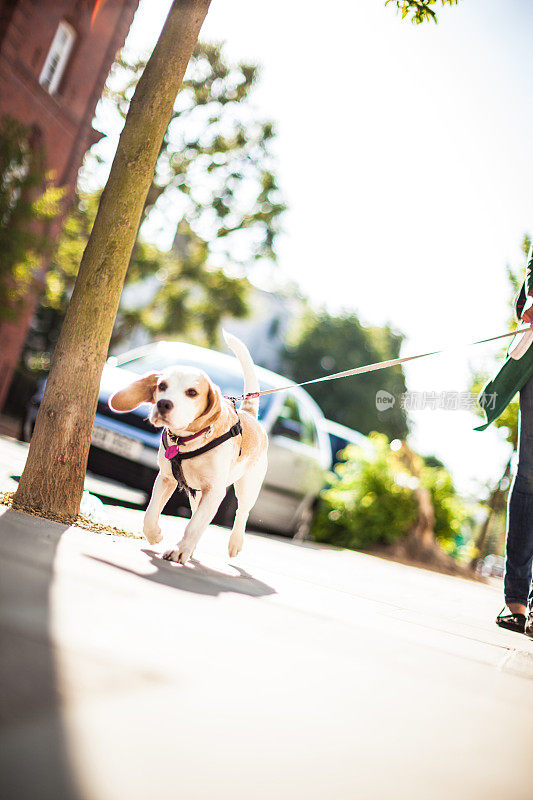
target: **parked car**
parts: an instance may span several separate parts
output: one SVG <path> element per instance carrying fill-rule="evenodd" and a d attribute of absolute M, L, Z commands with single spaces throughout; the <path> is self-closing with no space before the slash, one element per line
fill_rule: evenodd
<path fill-rule="evenodd" d="M 221 389 L 224 395 L 239 396 L 244 389 L 241 368 L 236 357 L 185 343 L 160 341 L 109 359 L 103 371 L 89 457 L 88 468 L 98 474 L 150 492 L 157 472 L 157 453 L 162 431 L 153 428 L 147 420 L 148 404 L 128 413 L 116 414 L 108 408 L 108 399 L 113 393 L 133 380 L 140 374 L 158 371 L 175 364 L 192 365 L 202 368 Z M 310 524 L 319 493 L 324 485 L 327 472 L 331 465 L 331 453 L 328 437 L 323 427 L 323 415 L 319 407 L 302 388 L 291 384 L 289 389 L 261 397 L 258 415 L 269 435 L 269 466 L 260 496 L 250 515 L 250 525 L 286 534 L 305 534 Z M 291 381 L 270 371 L 257 367 L 261 388 L 266 389 L 290 385 Z M 234 492 L 230 489 L 215 520 L 223 524 L 232 524 L 236 503 Z M 30 439 L 44 387 L 32 399 L 23 426 L 24 439 Z M 184 514 L 189 503 L 183 494 L 176 492 L 167 505 L 166 510 Z"/>
<path fill-rule="evenodd" d="M 368 454 L 372 449 L 371 443 L 367 437 L 355 430 L 343 425 L 327 419 L 323 418 L 321 423 L 323 430 L 328 434 L 330 445 L 332 462 L 333 466 L 343 460 L 340 454 L 350 444 L 361 446 Z"/>

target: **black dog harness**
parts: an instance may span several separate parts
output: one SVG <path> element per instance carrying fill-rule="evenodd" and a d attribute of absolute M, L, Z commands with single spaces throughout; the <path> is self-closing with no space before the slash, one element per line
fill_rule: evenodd
<path fill-rule="evenodd" d="M 239 417 L 237 422 L 224 434 L 214 439 L 196 450 L 184 453 L 179 451 L 179 445 L 186 443 L 192 439 L 196 438 L 209 429 L 207 428 L 192 436 L 188 437 L 179 437 L 173 434 L 166 428 L 162 432 L 162 442 L 165 449 L 165 456 L 171 463 L 172 472 L 175 479 L 178 483 L 178 489 L 186 491 L 190 495 L 194 497 L 199 490 L 189 487 L 185 480 L 181 463 L 184 460 L 193 458 L 201 455 L 213 449 L 224 442 L 232 438 L 242 434 L 242 426 Z"/>

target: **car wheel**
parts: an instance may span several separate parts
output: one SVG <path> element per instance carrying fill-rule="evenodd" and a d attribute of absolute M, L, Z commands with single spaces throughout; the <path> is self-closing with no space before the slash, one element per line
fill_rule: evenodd
<path fill-rule="evenodd" d="M 185 491 L 176 490 L 169 500 L 167 502 L 162 513 L 167 515 L 190 518 L 191 512 L 189 501 Z M 151 493 L 151 489 L 150 488 L 149 497 Z"/>
<path fill-rule="evenodd" d="M 213 523 L 228 528 L 232 528 L 234 521 L 237 508 L 237 501 L 233 486 L 230 486 L 227 490 L 226 495 L 219 508 L 213 520 Z"/>
<path fill-rule="evenodd" d="M 27 415 L 21 422 L 18 439 L 22 442 L 27 442 L 29 443 L 32 437 L 35 425 L 35 421 L 31 421 Z"/>

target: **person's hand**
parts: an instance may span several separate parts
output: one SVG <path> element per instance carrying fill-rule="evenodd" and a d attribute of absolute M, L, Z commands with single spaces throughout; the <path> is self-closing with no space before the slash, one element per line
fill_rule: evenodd
<path fill-rule="evenodd" d="M 524 322 L 529 323 L 533 323 L 533 296 L 529 295 L 526 299 L 526 301 L 522 311 L 521 318 Z"/>

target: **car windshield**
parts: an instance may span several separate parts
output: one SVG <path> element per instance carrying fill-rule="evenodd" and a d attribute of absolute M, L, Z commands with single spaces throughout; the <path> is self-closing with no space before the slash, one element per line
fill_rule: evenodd
<path fill-rule="evenodd" d="M 212 362 L 203 363 L 197 359 L 193 360 L 189 358 L 177 357 L 171 353 L 163 353 L 159 352 L 140 356 L 121 362 L 117 365 L 137 374 L 161 371 L 178 363 L 185 366 L 195 366 L 203 369 L 220 388 L 224 396 L 241 396 L 243 391 L 243 375 L 238 371 L 233 372 Z M 272 401 L 272 395 L 267 395 L 260 398 L 259 413 L 259 419 L 264 419 Z M 261 380 L 261 389 L 268 389 L 275 387 Z"/>

